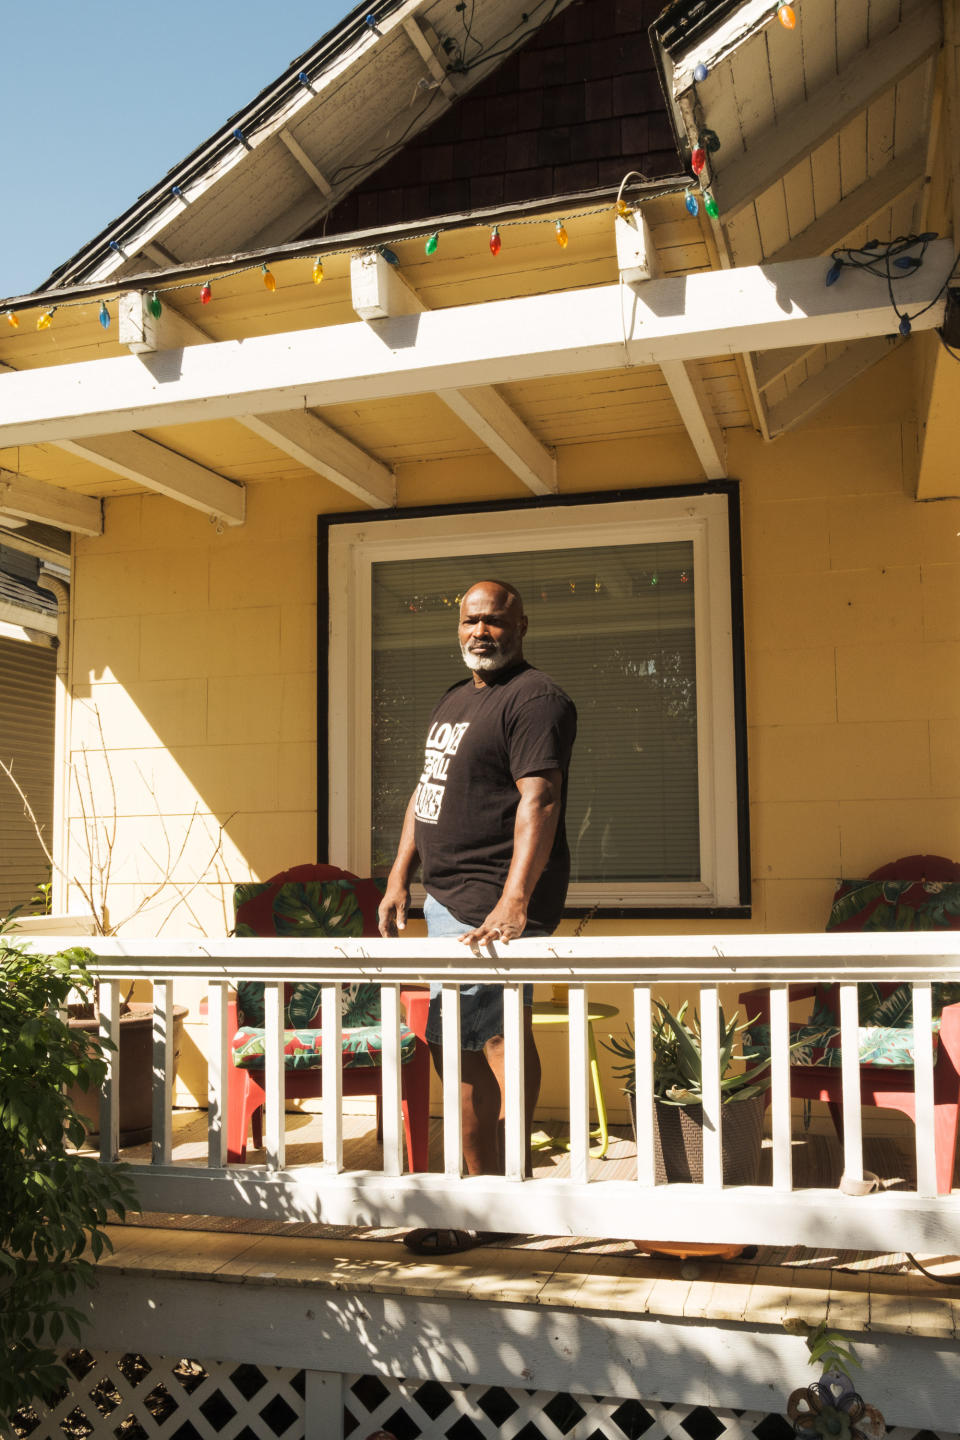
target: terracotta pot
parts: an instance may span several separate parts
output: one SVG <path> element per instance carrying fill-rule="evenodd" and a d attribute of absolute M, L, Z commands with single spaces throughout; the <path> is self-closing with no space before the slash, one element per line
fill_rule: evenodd
<path fill-rule="evenodd" d="M 119 1117 L 120 1145 L 127 1146 L 143 1143 L 152 1138 L 152 1076 L 153 1072 L 152 1035 L 153 1005 L 135 1001 L 120 1018 L 119 1033 L 120 1112 Z M 84 1091 L 73 1086 L 68 1093 L 72 1103 L 88 1128 L 88 1141 L 95 1146 L 99 1139 L 99 1123 L 100 1089 Z M 182 1041 L 183 1021 L 188 1012 L 187 1006 L 174 1006 L 174 1079 Z M 94 1033 L 98 1030 L 98 1019 L 91 1015 L 69 1020 L 70 1027 Z"/>
<path fill-rule="evenodd" d="M 702 1106 L 673 1106 L 655 1100 L 655 1170 L 657 1182 L 699 1183 L 703 1179 Z M 765 1097 L 761 1093 L 744 1101 L 735 1101 L 724 1106 L 722 1133 L 723 1177 L 725 1185 L 755 1185 L 758 1181 L 761 1154 Z M 631 1116 L 636 1137 L 635 1094 L 629 1094 Z"/>

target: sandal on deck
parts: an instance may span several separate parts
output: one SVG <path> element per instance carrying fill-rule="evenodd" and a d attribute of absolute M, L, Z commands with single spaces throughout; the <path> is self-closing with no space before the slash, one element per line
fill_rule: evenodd
<path fill-rule="evenodd" d="M 482 1246 L 504 1241 L 513 1237 L 507 1232 L 486 1232 L 451 1228 L 423 1227 L 408 1232 L 402 1239 L 403 1245 L 413 1254 L 426 1257 L 460 1253 Z"/>

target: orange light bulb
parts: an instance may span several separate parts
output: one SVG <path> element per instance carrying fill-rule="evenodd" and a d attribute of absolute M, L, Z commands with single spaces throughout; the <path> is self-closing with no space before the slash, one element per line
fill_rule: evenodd
<path fill-rule="evenodd" d="M 796 23 L 796 15 L 793 8 L 790 4 L 780 3 L 777 10 L 777 17 L 784 28 L 790 30 L 795 29 Z"/>
<path fill-rule="evenodd" d="M 562 221 L 557 220 L 555 225 L 556 237 L 558 245 L 562 248 L 566 248 L 568 244 L 568 235 Z"/>
<path fill-rule="evenodd" d="M 19 328 L 19 318 L 15 312 L 9 311 L 6 314 L 6 319 L 9 326 L 14 329 Z"/>

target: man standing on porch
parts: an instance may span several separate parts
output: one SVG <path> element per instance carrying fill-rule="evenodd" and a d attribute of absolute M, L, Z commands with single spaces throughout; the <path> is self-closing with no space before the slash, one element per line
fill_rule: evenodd
<path fill-rule="evenodd" d="M 552 934 L 562 914 L 571 866 L 564 825 L 568 769 L 577 726 L 574 702 L 547 676 L 523 660 L 522 647 L 528 623 L 520 593 L 508 583 L 486 579 L 471 586 L 461 602 L 458 635 L 462 656 L 473 676 L 447 690 L 430 718 L 423 772 L 407 806 L 400 842 L 379 913 L 380 933 L 393 937 L 405 928 L 412 877 L 419 861 L 427 894 L 424 911 L 430 938 L 457 937 L 468 946 Z M 498 984 L 476 984 L 461 988 L 461 1105 L 464 1160 L 469 1175 L 504 1174 L 504 1088 L 503 989 Z M 523 987 L 527 1168 L 530 1174 L 530 1130 L 540 1084 L 540 1064 L 532 1029 L 532 986 Z M 483 1242 L 476 1232 L 422 1228 L 406 1236 L 407 1247 L 422 1254 L 452 1253 Z M 433 986 L 426 1034 L 436 1068 L 442 1074 L 440 985 Z"/>

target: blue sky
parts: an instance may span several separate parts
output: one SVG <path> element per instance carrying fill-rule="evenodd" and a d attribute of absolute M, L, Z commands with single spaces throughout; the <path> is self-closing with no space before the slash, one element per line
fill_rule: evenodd
<path fill-rule="evenodd" d="M 0 151 L 3 203 L 0 219 L 0 298 L 30 291 L 281 72 L 351 10 L 356 0 L 280 0 L 254 5 L 251 0 L 167 0 L 161 5 L 146 5 L 143 0 L 7 0 L 3 20 L 4 63 Z"/>

